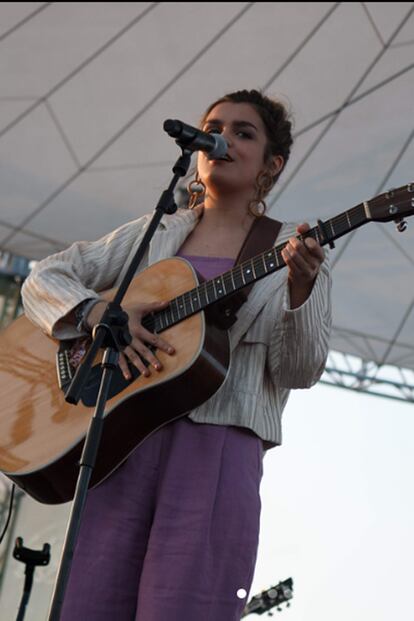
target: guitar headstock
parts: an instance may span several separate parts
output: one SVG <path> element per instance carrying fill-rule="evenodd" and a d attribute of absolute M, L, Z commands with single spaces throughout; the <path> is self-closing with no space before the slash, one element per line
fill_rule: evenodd
<path fill-rule="evenodd" d="M 406 230 L 406 223 L 402 221 L 404 217 L 414 215 L 414 183 L 407 184 L 396 189 L 392 189 L 364 203 L 367 218 L 373 221 L 386 222 L 394 220 L 397 224 L 398 231 Z"/>
<path fill-rule="evenodd" d="M 290 579 L 285 580 L 253 597 L 251 601 L 246 606 L 241 617 L 247 616 L 249 614 L 255 613 L 260 615 L 270 610 L 275 607 L 280 611 L 279 606 L 283 603 L 288 602 L 286 606 L 290 605 L 289 601 L 293 596 L 293 581 L 291 577 Z"/>

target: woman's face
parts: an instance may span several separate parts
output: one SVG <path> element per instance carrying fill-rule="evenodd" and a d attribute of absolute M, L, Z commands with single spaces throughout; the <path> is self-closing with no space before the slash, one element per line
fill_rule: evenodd
<path fill-rule="evenodd" d="M 202 131 L 220 133 L 226 140 L 228 144 L 227 154 L 230 160 L 209 160 L 205 154 L 201 151 L 198 157 L 198 171 L 201 179 L 208 188 L 223 192 L 232 191 L 253 193 L 257 176 L 259 172 L 265 169 L 264 156 L 267 143 L 267 138 L 264 124 L 260 116 L 250 104 L 246 103 L 223 102 L 214 107 L 210 112 L 202 126 Z"/>

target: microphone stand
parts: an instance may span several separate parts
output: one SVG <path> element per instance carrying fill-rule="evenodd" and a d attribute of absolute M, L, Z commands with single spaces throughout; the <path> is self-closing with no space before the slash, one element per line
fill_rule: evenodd
<path fill-rule="evenodd" d="M 93 341 L 81 364 L 78 368 L 65 396 L 66 401 L 76 405 L 81 397 L 82 391 L 91 369 L 92 364 L 99 348 L 104 346 L 105 350 L 101 365 L 103 369 L 96 407 L 87 432 L 79 467 L 79 471 L 73 503 L 69 519 L 59 567 L 49 612 L 48 621 L 59 621 L 75 546 L 79 531 L 81 518 L 85 504 L 89 484 L 96 461 L 103 425 L 103 418 L 113 372 L 117 366 L 120 352 L 131 342 L 132 338 L 128 330 L 128 315 L 122 309 L 120 305 L 163 215 L 176 213 L 177 207 L 174 200 L 174 190 L 179 179 L 187 174 L 193 151 L 176 139 L 183 152 L 172 168 L 174 175 L 167 189 L 162 193 L 149 226 L 112 301 L 108 304 L 99 324 L 95 326 L 92 333 Z"/>

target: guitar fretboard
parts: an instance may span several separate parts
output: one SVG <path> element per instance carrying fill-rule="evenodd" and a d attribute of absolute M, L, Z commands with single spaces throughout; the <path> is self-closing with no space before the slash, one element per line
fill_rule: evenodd
<path fill-rule="evenodd" d="M 282 251 L 287 242 L 269 249 L 253 258 L 235 266 L 230 270 L 210 280 L 204 281 L 193 289 L 171 300 L 166 308 L 144 318 L 143 323 L 144 327 L 153 332 L 161 332 L 245 287 L 286 266 L 282 255 Z M 353 208 L 325 222 L 321 222 L 303 235 L 298 235 L 297 239 L 302 240 L 309 237 L 314 239 L 322 246 L 330 243 L 368 221 L 364 203 Z"/>

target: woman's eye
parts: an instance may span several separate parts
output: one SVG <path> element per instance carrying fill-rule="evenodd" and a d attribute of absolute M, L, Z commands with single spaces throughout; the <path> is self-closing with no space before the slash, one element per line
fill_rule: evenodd
<path fill-rule="evenodd" d="M 241 138 L 251 139 L 252 137 L 252 135 L 248 132 L 241 130 L 237 132 L 237 135 L 243 137 Z"/>

